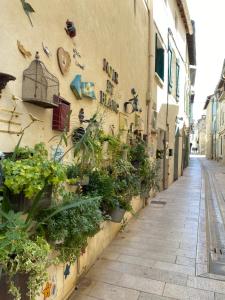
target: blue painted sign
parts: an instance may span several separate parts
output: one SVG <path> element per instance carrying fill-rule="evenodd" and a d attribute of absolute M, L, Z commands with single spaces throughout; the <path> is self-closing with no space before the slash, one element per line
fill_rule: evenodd
<path fill-rule="evenodd" d="M 82 99 L 83 97 L 87 97 L 92 99 L 96 99 L 95 92 L 94 90 L 95 86 L 93 82 L 82 82 L 81 75 L 76 75 L 72 82 L 70 86 L 77 99 Z"/>

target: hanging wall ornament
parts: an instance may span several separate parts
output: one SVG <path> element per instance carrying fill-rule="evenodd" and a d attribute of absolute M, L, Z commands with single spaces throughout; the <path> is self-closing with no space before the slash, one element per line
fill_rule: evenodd
<path fill-rule="evenodd" d="M 34 13 L 35 12 L 31 5 L 27 2 L 25 0 L 21 0 L 22 5 L 25 12 L 27 16 L 28 17 L 31 24 L 33 27 L 32 21 L 30 17 L 30 13 Z"/>
<path fill-rule="evenodd" d="M 17 40 L 17 46 L 22 55 L 26 58 L 28 57 L 28 58 L 32 56 L 31 52 L 26 50 L 22 44 L 21 45 L 20 41 Z"/>
<path fill-rule="evenodd" d="M 81 58 L 81 56 L 79 52 L 78 52 L 76 48 L 74 48 L 73 51 L 73 57 L 75 61 L 76 66 L 77 66 L 83 70 L 84 70 L 85 66 L 85 65 L 80 64 L 77 59 L 77 57 Z"/>
<path fill-rule="evenodd" d="M 76 29 L 73 22 L 68 20 L 68 18 L 66 22 L 66 27 L 65 29 L 68 35 L 72 38 L 76 36 Z"/>
<path fill-rule="evenodd" d="M 43 44 L 43 41 L 42 44 L 43 50 L 48 57 L 52 56 L 51 55 L 51 53 L 48 47 Z"/>
<path fill-rule="evenodd" d="M 61 73 L 64 75 L 68 72 L 71 62 L 70 54 L 61 47 L 59 49 L 58 47 L 57 54 L 58 62 Z"/>
<path fill-rule="evenodd" d="M 70 270 L 71 264 L 66 264 L 66 267 L 64 271 L 64 278 L 67 279 L 67 278 L 70 274 Z"/>

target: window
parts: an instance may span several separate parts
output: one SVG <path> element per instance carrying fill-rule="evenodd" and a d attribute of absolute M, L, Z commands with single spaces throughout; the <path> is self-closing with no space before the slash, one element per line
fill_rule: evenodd
<path fill-rule="evenodd" d="M 163 82 L 164 80 L 164 48 L 163 48 L 161 43 L 156 33 L 155 50 L 155 71 Z"/>
<path fill-rule="evenodd" d="M 180 60 L 176 59 L 176 100 L 179 101 L 179 82 L 180 70 L 180 66 L 179 61 Z"/>

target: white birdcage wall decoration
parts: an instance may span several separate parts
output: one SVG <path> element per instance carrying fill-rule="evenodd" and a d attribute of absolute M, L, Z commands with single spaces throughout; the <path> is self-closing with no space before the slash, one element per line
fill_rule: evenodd
<path fill-rule="evenodd" d="M 27 102 L 46 108 L 53 108 L 58 106 L 58 101 L 54 100 L 59 98 L 53 96 L 59 96 L 59 80 L 47 70 L 44 64 L 39 59 L 39 55 L 37 51 L 36 53 L 35 60 L 32 61 L 29 67 L 23 72 L 23 76 L 22 97 L 23 101 Z"/>

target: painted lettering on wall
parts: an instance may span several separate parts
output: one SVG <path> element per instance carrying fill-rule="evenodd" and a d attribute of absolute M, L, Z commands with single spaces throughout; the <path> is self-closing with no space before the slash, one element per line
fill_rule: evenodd
<path fill-rule="evenodd" d="M 115 100 L 111 99 L 109 95 L 106 93 L 102 91 L 100 91 L 100 103 L 110 109 L 116 112 L 117 113 L 118 113 L 119 105 Z"/>
<path fill-rule="evenodd" d="M 118 84 L 118 73 L 111 67 L 106 59 L 103 59 L 103 69 L 107 74 L 109 78 L 106 82 L 106 90 L 104 91 L 101 90 L 100 93 L 100 103 L 111 110 L 117 113 L 118 113 L 119 109 L 119 104 L 113 99 L 114 91 L 114 87 L 113 83 Z"/>
<path fill-rule="evenodd" d="M 116 84 L 118 84 L 118 73 L 113 69 L 111 65 L 110 66 L 108 62 L 104 57 L 103 62 L 103 69 L 108 75 L 111 80 Z"/>

